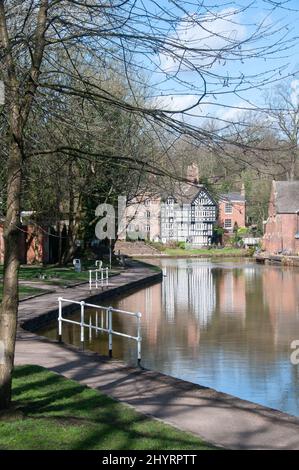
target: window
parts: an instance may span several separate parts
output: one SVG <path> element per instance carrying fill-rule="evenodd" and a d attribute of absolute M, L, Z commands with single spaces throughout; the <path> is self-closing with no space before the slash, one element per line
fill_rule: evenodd
<path fill-rule="evenodd" d="M 232 220 L 230 219 L 225 219 L 224 223 L 224 227 L 227 229 L 233 228 L 232 227 Z"/>
<path fill-rule="evenodd" d="M 150 232 L 150 226 L 148 223 L 146 226 L 146 232 Z"/>
<path fill-rule="evenodd" d="M 150 218 L 150 211 L 146 211 L 146 217 L 149 218 Z"/>
<path fill-rule="evenodd" d="M 146 207 L 150 206 L 150 200 L 148 197 L 145 201 L 145 205 Z"/>
<path fill-rule="evenodd" d="M 172 197 L 168 197 L 167 202 L 166 200 L 167 205 L 173 205 L 174 203 L 174 199 Z"/>
<path fill-rule="evenodd" d="M 232 204 L 230 203 L 225 203 L 225 213 L 228 214 L 232 214 L 233 210 Z"/>

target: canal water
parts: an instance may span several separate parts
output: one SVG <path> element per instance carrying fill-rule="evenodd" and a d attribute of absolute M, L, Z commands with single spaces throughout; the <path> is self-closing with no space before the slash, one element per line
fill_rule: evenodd
<path fill-rule="evenodd" d="M 299 268 L 259 265 L 250 260 L 242 259 L 213 260 L 207 259 L 161 259 L 155 261 L 163 270 L 163 282 L 109 302 L 113 306 L 125 310 L 142 312 L 142 363 L 144 367 L 199 384 L 295 415 L 299 417 L 299 365 L 293 365 L 290 360 L 292 340 L 299 339 Z M 136 363 L 136 342 L 114 336 L 113 343 L 113 355 L 132 364 Z M 86 330 L 86 348 L 107 355 L 107 336 L 104 332 L 90 338 Z M 135 319 L 118 314 L 114 318 L 113 329 L 135 335 L 136 331 Z M 64 323 L 63 330 L 63 341 L 79 346 L 79 327 Z M 57 327 L 56 322 L 38 333 L 56 339 Z M 98 311 L 99 323 L 105 325 L 105 313 Z M 89 311 L 86 316 L 92 315 L 93 325 L 95 322 L 95 311 Z M 73 318 L 79 318 L 79 313 L 74 313 Z"/>

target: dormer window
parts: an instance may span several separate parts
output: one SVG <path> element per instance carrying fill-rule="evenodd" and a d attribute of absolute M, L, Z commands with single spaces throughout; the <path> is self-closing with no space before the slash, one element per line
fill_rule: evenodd
<path fill-rule="evenodd" d="M 168 197 L 166 201 L 166 204 L 169 205 L 173 205 L 174 203 L 174 198 L 172 197 Z"/>

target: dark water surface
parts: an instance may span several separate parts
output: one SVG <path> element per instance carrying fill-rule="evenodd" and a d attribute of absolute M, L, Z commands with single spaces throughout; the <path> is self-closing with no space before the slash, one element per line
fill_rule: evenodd
<path fill-rule="evenodd" d="M 112 306 L 125 310 L 142 312 L 142 363 L 147 368 L 203 385 L 299 416 L 299 365 L 292 365 L 290 361 L 290 343 L 295 339 L 299 339 L 299 268 L 257 265 L 251 260 L 238 259 L 217 261 L 198 259 L 164 259 L 154 262 L 162 267 L 164 274 L 163 282 L 110 302 Z M 113 355 L 132 364 L 136 359 L 136 343 L 130 340 L 113 337 Z M 86 347 L 107 355 L 107 334 L 101 333 L 89 340 L 86 330 Z M 135 320 L 119 315 L 114 318 L 113 329 L 132 334 L 136 333 Z M 79 345 L 79 327 L 64 323 L 63 341 Z M 57 327 L 56 322 L 38 333 L 56 339 Z M 105 324 L 105 313 L 99 311 L 99 324 Z M 95 311 L 89 311 L 92 316 L 95 323 Z M 75 313 L 72 318 L 80 317 Z"/>

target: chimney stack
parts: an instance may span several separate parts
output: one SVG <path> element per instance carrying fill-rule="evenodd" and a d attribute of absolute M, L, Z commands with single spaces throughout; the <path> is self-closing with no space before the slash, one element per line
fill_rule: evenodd
<path fill-rule="evenodd" d="M 197 184 L 198 184 L 199 180 L 199 173 L 198 166 L 194 163 L 193 163 L 187 167 L 187 180 L 192 183 Z"/>

